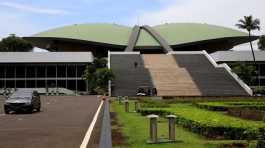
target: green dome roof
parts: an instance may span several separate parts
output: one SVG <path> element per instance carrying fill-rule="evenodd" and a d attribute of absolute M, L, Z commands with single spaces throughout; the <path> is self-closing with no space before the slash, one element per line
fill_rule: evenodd
<path fill-rule="evenodd" d="M 71 39 L 101 43 L 116 45 L 126 46 L 128 42 L 132 29 L 131 27 L 124 26 L 113 24 L 77 24 L 75 25 L 67 26 L 55 29 L 50 30 L 33 35 L 32 37 L 44 38 L 50 38 Z M 152 28 L 157 31 L 170 45 L 175 45 L 194 42 L 199 41 L 230 37 L 239 37 L 246 36 L 249 34 L 228 28 L 217 26 L 205 24 L 187 23 L 173 23 L 171 24 L 166 24 L 155 26 Z M 141 30 L 139 38 L 136 46 L 160 46 L 145 30 Z"/>

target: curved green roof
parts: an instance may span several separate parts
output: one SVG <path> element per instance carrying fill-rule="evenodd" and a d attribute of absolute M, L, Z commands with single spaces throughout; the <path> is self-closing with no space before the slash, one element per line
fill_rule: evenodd
<path fill-rule="evenodd" d="M 128 42 L 132 29 L 131 27 L 124 26 L 113 24 L 77 24 L 75 25 L 67 26 L 39 33 L 32 36 L 33 38 L 36 37 L 58 38 L 73 39 L 101 43 L 126 46 Z M 229 37 L 239 37 L 246 36 L 249 34 L 228 28 L 217 26 L 205 24 L 187 23 L 174 23 L 170 24 L 165 24 L 152 27 L 171 45 L 175 45 L 194 42 L 199 41 L 215 39 Z M 141 30 L 139 38 L 136 46 L 160 46 L 145 30 Z"/>

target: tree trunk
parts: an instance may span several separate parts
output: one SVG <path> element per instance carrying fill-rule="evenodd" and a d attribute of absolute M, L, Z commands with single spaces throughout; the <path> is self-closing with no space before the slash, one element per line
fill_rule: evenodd
<path fill-rule="evenodd" d="M 257 66 L 255 55 L 253 48 L 252 42 L 251 39 L 251 33 L 249 30 L 249 37 L 251 49 L 254 63 L 256 72 L 256 80 L 258 80 L 258 84 L 260 87 L 259 73 L 258 64 Z"/>

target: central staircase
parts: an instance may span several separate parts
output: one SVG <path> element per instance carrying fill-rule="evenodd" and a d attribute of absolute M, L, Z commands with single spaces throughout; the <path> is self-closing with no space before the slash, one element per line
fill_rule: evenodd
<path fill-rule="evenodd" d="M 160 96 L 200 96 L 201 94 L 199 88 L 197 88 L 196 84 L 193 80 L 188 71 L 184 68 L 179 67 L 176 61 L 172 55 L 158 54 L 143 54 L 142 56 L 145 68 L 148 69 L 152 79 L 154 87 L 157 89 L 157 95 Z"/>

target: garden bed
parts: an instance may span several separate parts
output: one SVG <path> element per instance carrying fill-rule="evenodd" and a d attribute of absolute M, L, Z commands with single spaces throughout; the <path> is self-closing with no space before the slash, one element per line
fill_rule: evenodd
<path fill-rule="evenodd" d="M 247 141 L 237 140 L 236 141 L 232 140 L 221 140 L 207 139 L 197 134 L 191 132 L 181 127 L 176 125 L 176 139 L 183 142 L 178 143 L 158 144 L 147 144 L 146 141 L 148 138 L 148 127 L 149 123 L 148 119 L 144 116 L 142 116 L 138 113 L 133 112 L 133 104 L 134 103 L 130 102 L 130 112 L 128 113 L 124 112 L 124 104 L 120 105 L 115 101 L 111 103 L 111 111 L 116 113 L 116 121 L 114 125 L 118 125 L 119 129 L 118 135 L 123 137 L 121 145 L 117 143 L 112 147 L 124 147 L 133 148 L 137 147 L 154 148 L 174 148 L 178 147 L 193 148 L 221 148 L 227 145 L 232 145 L 230 144 L 236 143 L 246 145 Z M 161 115 L 158 121 L 158 137 L 167 138 L 168 130 L 168 124 L 166 119 L 162 118 L 165 115 Z M 255 142 L 252 142 L 251 144 L 253 148 L 255 147 Z M 168 108 L 160 108 L 160 110 L 168 109 L 165 112 L 169 111 Z M 150 110 L 154 110 L 157 108 L 152 108 Z M 115 140 L 120 141 L 120 138 Z"/>

